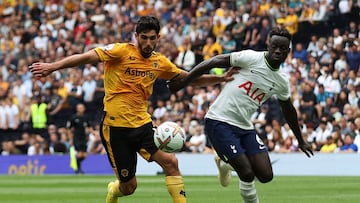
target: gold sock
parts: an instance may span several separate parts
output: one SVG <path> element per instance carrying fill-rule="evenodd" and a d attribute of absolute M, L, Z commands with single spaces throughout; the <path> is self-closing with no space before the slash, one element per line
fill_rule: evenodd
<path fill-rule="evenodd" d="M 173 200 L 173 203 L 186 203 L 186 197 L 185 193 L 184 184 L 182 176 L 166 176 L 165 179 L 166 185 L 171 196 Z"/>
<path fill-rule="evenodd" d="M 120 183 L 119 180 L 116 180 L 112 186 L 112 191 L 113 195 L 117 197 L 121 197 L 124 196 L 121 192 L 119 186 Z"/>

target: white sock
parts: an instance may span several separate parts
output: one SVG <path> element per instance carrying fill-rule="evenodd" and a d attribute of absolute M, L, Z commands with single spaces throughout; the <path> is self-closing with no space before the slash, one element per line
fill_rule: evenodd
<path fill-rule="evenodd" d="M 258 200 L 257 192 L 255 186 L 255 181 L 249 182 L 245 182 L 240 180 L 239 186 L 240 190 L 240 193 L 245 203 L 259 203 L 259 198 Z"/>

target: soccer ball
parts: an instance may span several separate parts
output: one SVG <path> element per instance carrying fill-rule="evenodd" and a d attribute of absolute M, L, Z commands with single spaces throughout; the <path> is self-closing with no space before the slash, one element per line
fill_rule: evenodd
<path fill-rule="evenodd" d="M 166 121 L 158 126 L 155 130 L 154 135 L 154 141 L 157 147 L 162 151 L 171 153 L 174 152 L 180 152 L 183 147 L 185 143 L 186 139 L 186 135 L 184 129 L 180 127 L 177 123 L 169 121 Z"/>

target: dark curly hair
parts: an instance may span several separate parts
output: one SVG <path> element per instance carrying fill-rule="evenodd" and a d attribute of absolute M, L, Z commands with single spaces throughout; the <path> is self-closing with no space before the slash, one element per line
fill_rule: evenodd
<path fill-rule="evenodd" d="M 278 36 L 282 36 L 288 38 L 289 42 L 290 41 L 292 40 L 292 36 L 285 28 L 275 27 L 270 31 L 269 35 L 270 37 L 270 38 L 275 35 Z"/>
<path fill-rule="evenodd" d="M 136 27 L 136 32 L 138 33 L 147 32 L 151 30 L 155 30 L 156 34 L 159 34 L 160 30 L 160 24 L 159 20 L 155 17 L 151 16 L 142 16 L 138 21 Z"/>

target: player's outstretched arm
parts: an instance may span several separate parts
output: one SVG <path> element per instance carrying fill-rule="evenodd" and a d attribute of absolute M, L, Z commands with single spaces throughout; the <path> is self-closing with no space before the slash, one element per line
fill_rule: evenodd
<path fill-rule="evenodd" d="M 309 157 L 313 156 L 312 148 L 310 144 L 305 141 L 302 136 L 299 124 L 296 110 L 291 101 L 290 98 L 286 101 L 278 100 L 282 110 L 282 112 L 289 126 L 293 132 L 298 141 L 300 150 L 302 151 Z"/>
<path fill-rule="evenodd" d="M 32 73 L 35 77 L 43 77 L 47 76 L 53 72 L 60 69 L 67 68 L 76 67 L 83 64 L 94 64 L 99 62 L 100 60 L 98 54 L 94 51 L 96 50 L 90 50 L 90 51 L 80 54 L 75 54 L 67 57 L 55 62 L 51 63 L 42 63 L 36 62 L 29 66 L 29 68 Z"/>
<path fill-rule="evenodd" d="M 192 81 L 191 81 L 189 85 L 193 86 L 197 86 L 202 87 L 210 85 L 218 84 L 222 82 L 228 82 L 234 80 L 234 79 L 233 75 L 239 73 L 239 69 L 241 68 L 230 67 L 225 73 L 221 75 L 206 74 L 199 76 L 201 77 L 196 78 Z M 189 72 L 184 71 L 181 73 L 182 77 L 181 76 L 178 78 L 183 78 L 187 77 L 188 73 Z"/>
<path fill-rule="evenodd" d="M 190 84 L 193 85 L 200 85 L 213 84 L 217 82 L 223 82 L 219 80 L 227 81 L 225 79 L 229 79 L 229 77 L 227 78 L 223 76 L 219 77 L 219 76 L 206 75 L 202 75 L 209 70 L 216 67 L 222 68 L 226 68 L 230 67 L 230 54 L 220 54 L 222 55 L 217 55 L 207 60 L 203 61 L 197 65 L 188 73 L 185 71 L 178 77 L 168 82 L 168 86 L 171 92 L 174 93 L 186 86 Z M 229 72 L 232 74 L 235 72 Z M 235 69 L 231 71 L 236 71 Z"/>

